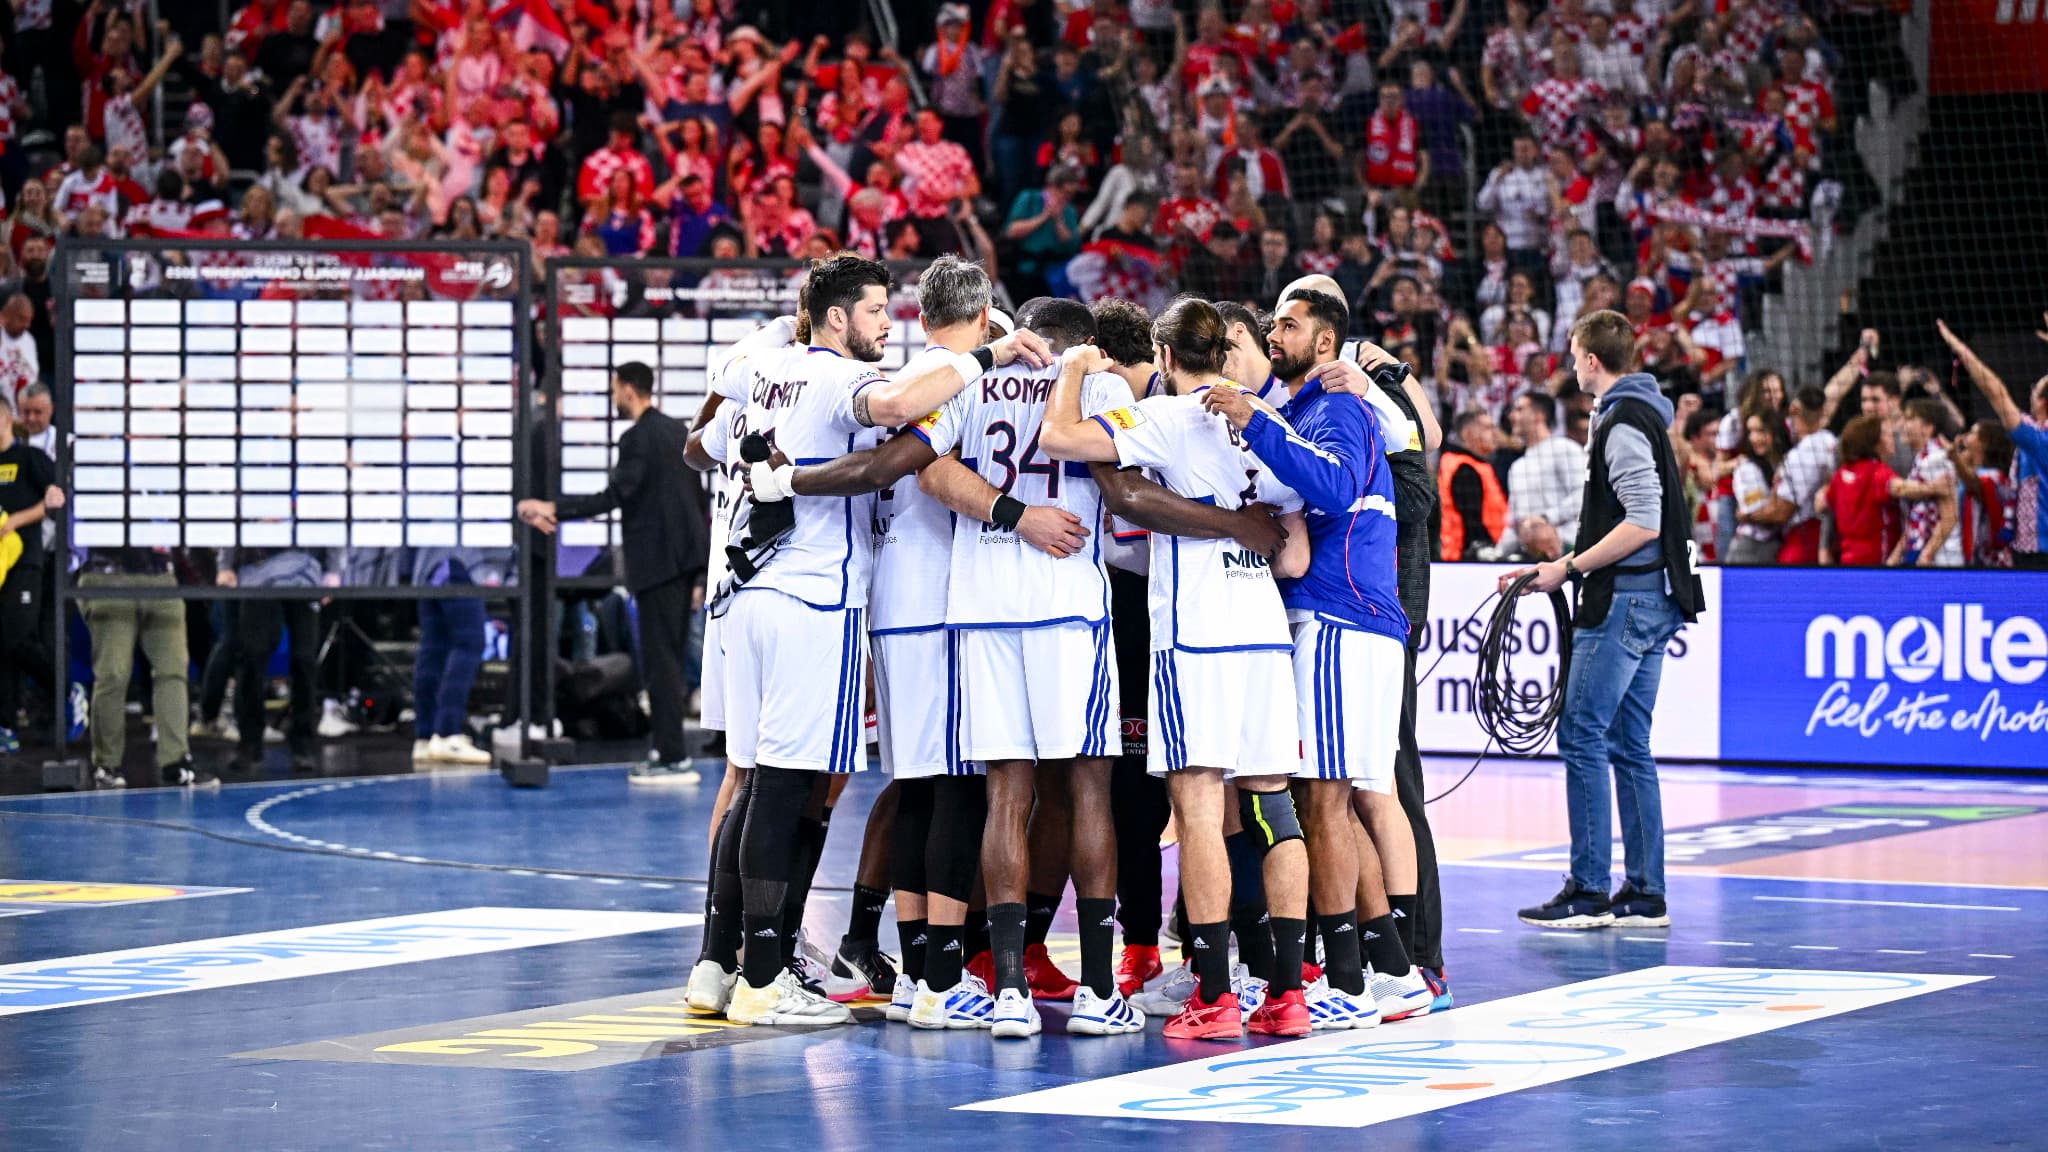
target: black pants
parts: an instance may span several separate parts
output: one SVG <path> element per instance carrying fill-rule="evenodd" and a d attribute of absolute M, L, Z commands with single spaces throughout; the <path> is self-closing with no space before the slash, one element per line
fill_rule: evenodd
<path fill-rule="evenodd" d="M 199 719 L 208 723 L 218 720 L 224 701 L 229 678 L 239 667 L 239 625 L 241 605 L 234 601 L 216 602 L 219 613 L 215 618 L 220 624 L 202 670 L 198 704 Z"/>
<path fill-rule="evenodd" d="M 44 644 L 39 617 L 46 610 L 42 595 L 42 564 L 31 568 L 13 567 L 0 587 L 0 728 L 11 730 L 18 724 L 23 677 L 33 674 L 41 684 L 55 684 L 50 652 Z M 32 525 L 30 530 L 39 532 L 41 527 Z"/>
<path fill-rule="evenodd" d="M 1441 944 L 1443 925 L 1437 855 L 1425 808 L 1424 778 L 1416 733 L 1417 700 L 1416 667 L 1417 653 L 1413 646 L 1405 648 L 1405 677 L 1395 772 L 1396 795 L 1410 823 L 1415 846 L 1418 874 L 1414 961 L 1426 967 L 1440 969 L 1443 965 Z"/>
<path fill-rule="evenodd" d="M 1111 783 L 1112 818 L 1117 840 L 1119 922 L 1126 945 L 1157 945 L 1162 919 L 1162 865 L 1159 840 L 1171 813 L 1165 781 L 1147 774 L 1145 718 L 1147 714 L 1150 658 L 1147 579 L 1143 576 L 1114 569 L 1110 572 L 1112 630 L 1118 664 L 1121 715 L 1125 718 L 1123 753 L 1113 765 Z"/>
<path fill-rule="evenodd" d="M 289 701 L 286 728 L 288 749 L 294 758 L 313 754 L 317 712 L 315 697 L 318 640 L 315 605 L 303 600 L 251 601 L 241 602 L 237 627 L 238 655 L 236 689 L 236 717 L 240 735 L 239 752 L 244 759 L 259 759 L 262 752 L 268 660 L 282 634 L 286 639 L 288 656 Z"/>
<path fill-rule="evenodd" d="M 688 691 L 683 674 L 683 658 L 689 632 L 692 577 L 685 575 L 636 592 L 641 675 L 648 697 L 654 747 L 660 763 L 678 763 L 689 758 L 683 732 L 683 715 Z"/>

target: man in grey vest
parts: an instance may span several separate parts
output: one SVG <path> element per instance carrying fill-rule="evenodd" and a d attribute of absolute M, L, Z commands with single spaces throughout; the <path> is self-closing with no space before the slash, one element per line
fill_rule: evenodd
<path fill-rule="evenodd" d="M 1626 371 L 1635 359 L 1632 324 L 1618 312 L 1600 311 L 1581 318 L 1571 329 L 1570 356 L 1581 387 L 1598 399 L 1591 427 L 1588 475 L 1576 548 L 1557 560 L 1508 573 L 1499 580 L 1502 592 L 1526 572 L 1536 577 L 1524 591 L 1553 592 L 1570 579 L 1579 592 L 1558 745 L 1565 766 L 1571 841 L 1571 873 L 1555 898 L 1519 913 L 1521 921 L 1544 928 L 1666 927 L 1661 796 L 1649 738 L 1666 646 L 1682 625 L 1697 618 L 1703 598 L 1691 555 L 1691 520 L 1669 435 L 1673 408 L 1650 375 Z M 1625 883 L 1611 898 L 1608 894 L 1611 860 L 1609 768 L 1618 798 L 1625 850 Z"/>

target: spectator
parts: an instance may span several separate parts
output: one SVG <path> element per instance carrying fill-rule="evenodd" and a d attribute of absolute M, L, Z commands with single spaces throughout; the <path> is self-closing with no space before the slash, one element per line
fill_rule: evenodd
<path fill-rule="evenodd" d="M 1463 166 L 1459 128 L 1475 122 L 1476 114 L 1457 68 L 1450 71 L 1451 88 L 1439 85 L 1435 67 L 1426 60 L 1417 60 L 1410 68 L 1408 89 L 1403 102 L 1419 127 L 1430 175 L 1425 184 L 1426 202 L 1441 216 L 1461 208 L 1468 192 L 1463 179 Z"/>
<path fill-rule="evenodd" d="M 1243 234 L 1229 219 L 1216 223 L 1204 244 L 1188 253 L 1182 272 L 1183 289 L 1206 300 L 1245 302 L 1251 297 L 1248 291 L 1248 271 L 1242 249 Z"/>
<path fill-rule="evenodd" d="M 916 116 L 916 138 L 899 148 L 895 161 L 904 178 L 908 212 L 919 232 L 919 252 L 932 257 L 953 249 L 959 231 L 950 221 L 957 201 L 971 202 L 981 194 L 981 183 L 969 153 L 958 144 L 944 138 L 944 122 L 935 110 L 923 109 Z"/>
<path fill-rule="evenodd" d="M 1787 448 L 1784 422 L 1762 414 L 1746 416 L 1740 455 L 1733 473 L 1733 496 L 1737 524 L 1725 562 L 1731 565 L 1766 565 L 1775 561 L 1779 548 L 1782 524 L 1790 509 L 1775 498 L 1774 491 Z"/>
<path fill-rule="evenodd" d="M 1163 177 L 1159 167 L 1157 148 L 1151 136 L 1138 133 L 1126 136 L 1122 158 L 1108 172 L 1080 224 L 1081 232 L 1091 236 L 1118 220 L 1124 213 L 1128 198 L 1141 192 L 1149 196 L 1154 207 L 1164 189 Z"/>
<path fill-rule="evenodd" d="M 1279 153 L 1285 173 L 1296 197 L 1311 204 L 1323 203 L 1337 193 L 1344 169 L 1345 151 L 1332 124 L 1328 79 L 1320 72 L 1310 72 L 1302 78 L 1299 102 L 1290 106 L 1293 113 L 1274 136 L 1272 148 Z"/>
<path fill-rule="evenodd" d="M 2012 565 L 2010 545 L 2014 534 L 2009 518 L 2014 509 L 2014 492 L 2009 475 L 2014 459 L 2013 443 L 2002 422 L 1995 418 L 1977 421 L 1958 441 L 1955 462 L 1959 478 L 1959 524 L 1964 536 L 1964 552 L 1969 566 L 2006 568 Z"/>
<path fill-rule="evenodd" d="M 1477 197 L 1476 206 L 1499 226 L 1506 237 L 1510 261 L 1529 268 L 1545 265 L 1552 197 L 1535 137 L 1523 133 L 1513 139 L 1511 156 L 1493 169 Z"/>
<path fill-rule="evenodd" d="M 1026 297 L 1053 293 L 1046 279 L 1055 272 L 1064 284 L 1064 266 L 1080 249 L 1078 213 L 1072 203 L 1083 182 L 1080 168 L 1064 166 L 1053 170 L 1044 189 L 1020 192 L 1011 206 L 1003 235 L 1016 246 L 1018 257 L 1011 265 L 1014 274 L 1023 278 L 1022 292 Z"/>
<path fill-rule="evenodd" d="M 468 700 L 484 656 L 486 617 L 482 598 L 461 597 L 419 600 L 420 641 L 414 666 L 415 736 L 412 761 L 483 765 L 491 763 L 491 753 L 475 746 L 469 734 Z M 484 573 L 481 553 L 474 549 L 416 548 L 412 550 L 410 582 L 419 587 L 451 587 L 501 583 L 501 576 Z"/>
<path fill-rule="evenodd" d="M 2036 381 L 2028 393 L 2028 408 L 2023 412 L 2004 383 L 1945 323 L 1937 322 L 1938 332 L 1963 366 L 1980 393 L 1990 405 L 2013 443 L 2014 457 L 2011 470 L 2013 539 L 2011 547 L 2013 567 L 2025 570 L 2048 570 L 2048 491 L 2042 490 L 2048 479 L 2048 376 Z M 2048 332 L 2036 332 L 2044 340 L 2048 340 Z"/>
<path fill-rule="evenodd" d="M 969 7 L 961 3 L 946 3 L 939 7 L 936 24 L 937 41 L 924 50 L 920 67 L 927 77 L 933 104 L 943 118 L 945 138 L 973 152 L 979 152 L 981 139 L 982 93 L 984 58 L 981 47 L 971 40 Z"/>
<path fill-rule="evenodd" d="M 1916 454 L 1914 464 L 1905 481 L 1893 484 L 1893 494 L 1905 501 L 1905 533 L 1887 561 L 1891 566 L 1962 567 L 1964 559 L 1958 519 L 1956 474 L 1941 434 L 1947 416 L 1939 403 L 1924 397 L 1907 402 L 1900 424 L 1906 446 Z"/>
<path fill-rule="evenodd" d="M 1045 130 L 1054 97 L 1049 79 L 1040 73 L 1033 43 L 1017 33 L 1010 36 L 1000 65 L 992 96 L 998 114 L 991 133 L 992 159 L 998 194 L 1010 200 L 1025 187 L 1030 158 Z M 943 133 L 943 121 L 939 121 L 938 132 Z M 937 111 L 929 113 L 938 122 Z"/>
<path fill-rule="evenodd" d="M 577 200 L 587 208 L 594 209 L 598 201 L 611 192 L 613 173 L 623 171 L 630 177 L 635 200 L 644 200 L 652 196 L 654 184 L 651 164 L 634 147 L 637 122 L 629 111 L 611 113 L 606 145 L 587 155 L 578 171 Z"/>
<path fill-rule="evenodd" d="M 1258 234 L 1258 262 L 1251 288 L 1251 299 L 1255 301 L 1277 301 L 1283 289 L 1298 276 L 1297 266 L 1292 258 L 1287 232 L 1281 227 L 1270 223 Z"/>
<path fill-rule="evenodd" d="M 314 35 L 314 13 L 310 0 L 290 0 L 285 7 L 284 28 L 263 36 L 252 57 L 255 65 L 273 84 L 299 80 L 312 74 L 314 62 L 320 46 Z"/>
<path fill-rule="evenodd" d="M 1460 413 L 1454 427 L 1454 438 L 1445 441 L 1438 466 L 1438 493 L 1441 513 L 1438 559 L 1448 562 L 1488 557 L 1508 525 L 1509 503 L 1490 461 L 1499 444 L 1493 418 L 1482 408 L 1468 408 Z"/>
<path fill-rule="evenodd" d="M 1509 468 L 1507 479 L 1508 515 L 1500 546 L 1504 553 L 1520 552 L 1537 560 L 1553 560 L 1575 545 L 1587 467 L 1585 450 L 1569 439 L 1556 434 L 1557 402 L 1544 392 L 1529 391 L 1516 398 L 1510 410 L 1510 429 L 1523 445 L 1523 453 Z"/>
<path fill-rule="evenodd" d="M 681 259 L 705 256 L 712 234 L 719 229 L 736 226 L 733 217 L 725 205 L 714 199 L 711 182 L 697 173 L 677 174 L 655 194 L 655 203 L 665 203 L 669 211 L 670 255 Z"/>
<path fill-rule="evenodd" d="M 751 198 L 740 202 L 749 258 L 795 258 L 817 231 L 816 222 L 809 212 L 797 204 L 794 181 L 786 176 L 779 176 L 763 185 Z"/>
<path fill-rule="evenodd" d="M 1535 342 L 1540 346 L 1548 346 L 1554 320 L 1549 312 L 1536 305 L 1535 277 L 1525 271 L 1516 271 L 1509 276 L 1506 303 L 1487 308 L 1480 316 L 1478 335 L 1487 344 L 1498 344 L 1504 342 L 1506 322 L 1510 316 L 1518 313 L 1528 318 L 1533 326 Z"/>
<path fill-rule="evenodd" d="M 1429 152 L 1422 148 L 1418 121 L 1406 108 L 1404 91 L 1398 82 L 1386 79 L 1379 86 L 1377 107 L 1368 121 L 1361 170 L 1363 182 L 1371 188 L 1383 191 L 1423 186 L 1429 182 L 1431 167 Z"/>
<path fill-rule="evenodd" d="M 1562 29 L 1553 32 L 1550 44 L 1552 75 L 1534 83 L 1519 105 L 1529 117 L 1537 136 L 1547 149 L 1568 145 L 1568 134 L 1576 118 L 1588 104 L 1602 100 L 1606 94 L 1602 86 L 1582 76 L 1580 49 Z"/>
<path fill-rule="evenodd" d="M 1918 457 L 1918 450 L 1908 443 L 1903 427 L 1904 415 L 1901 385 L 1897 374 L 1885 371 L 1874 371 L 1864 377 L 1859 389 L 1861 414 L 1875 416 L 1881 421 L 1886 434 L 1881 450 L 1887 463 L 1895 474 L 1903 476 L 1911 472 Z"/>
<path fill-rule="evenodd" d="M 1585 79 L 1609 93 L 1622 94 L 1633 100 L 1642 100 L 1649 94 L 1642 58 L 1634 45 L 1614 35 L 1614 21 L 1611 15 L 1597 10 L 1588 14 L 1584 28 L 1584 35 L 1578 44 L 1578 57 L 1583 66 Z"/>
<path fill-rule="evenodd" d="M 23 245 L 20 265 L 22 275 L 20 293 L 28 298 L 34 310 L 34 318 L 29 327 L 29 333 L 38 349 L 54 349 L 54 330 L 55 304 L 49 266 L 52 240 L 38 235 L 31 235 Z M 51 365 L 50 358 L 39 358 L 39 366 L 46 382 Z"/>
<path fill-rule="evenodd" d="M 1822 549 L 1822 526 L 1818 505 L 1819 494 L 1839 467 L 1839 440 L 1826 426 L 1828 404 L 1822 390 L 1809 386 L 1795 393 L 1788 410 L 1788 421 L 1794 443 L 1779 472 L 1775 488 L 1776 497 L 1790 514 L 1783 528 L 1782 544 L 1776 560 L 1780 565 L 1811 565 L 1819 562 Z"/>
<path fill-rule="evenodd" d="M 42 378 L 42 365 L 36 340 L 31 330 L 36 320 L 36 308 L 27 295 L 17 292 L 5 298 L 4 305 L 0 305 L 0 397 L 8 401 L 11 412 L 19 394 Z"/>
<path fill-rule="evenodd" d="M 486 166 L 506 170 L 517 200 L 530 209 L 552 209 L 559 205 L 566 177 L 564 162 L 560 153 L 547 142 L 535 138 L 533 126 L 523 119 L 512 119 L 505 124 L 497 148 L 487 157 Z"/>
<path fill-rule="evenodd" d="M 1880 417 L 1865 414 L 1851 420 L 1840 436 L 1841 462 L 1823 495 L 1823 510 L 1833 519 L 1835 548 L 1832 558 L 1824 553 L 1822 563 L 1837 562 L 1843 566 L 1870 567 L 1884 565 L 1903 536 L 1899 506 L 1890 493 L 1899 479 L 1883 458 L 1884 425 Z"/>

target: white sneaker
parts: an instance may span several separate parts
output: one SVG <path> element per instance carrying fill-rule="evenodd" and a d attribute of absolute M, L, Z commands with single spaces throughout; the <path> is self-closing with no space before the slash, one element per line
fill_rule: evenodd
<path fill-rule="evenodd" d="M 433 762 L 439 759 L 438 749 L 432 739 L 416 740 L 413 745 L 412 758 L 415 762 Z"/>
<path fill-rule="evenodd" d="M 1382 1023 L 1424 1016 L 1431 1012 L 1434 995 L 1418 968 L 1411 966 L 1410 974 L 1398 978 L 1369 971 L 1367 979 L 1367 991 L 1376 1003 Z"/>
<path fill-rule="evenodd" d="M 802 984 L 794 972 L 784 969 L 766 988 L 755 988 L 742 979 L 736 983 L 726 1011 L 727 1019 L 734 1024 L 777 1026 L 823 1026 L 849 1023 L 852 1018 L 849 1009 L 811 991 Z"/>
<path fill-rule="evenodd" d="M 317 727 L 317 732 L 320 737 L 329 739 L 347 736 L 357 731 L 357 726 L 347 718 L 345 709 L 341 701 L 331 699 L 324 702 L 322 715 Z"/>
<path fill-rule="evenodd" d="M 705 959 L 699 961 L 693 968 L 688 982 L 685 999 L 691 1007 L 710 1012 L 724 1012 L 730 1004 L 737 980 L 737 973 L 725 970 L 715 960 Z"/>
<path fill-rule="evenodd" d="M 1082 984 L 1075 993 L 1067 1030 L 1071 1034 L 1097 1036 L 1121 1035 L 1143 1031 L 1145 1015 L 1135 1008 L 1114 988 L 1109 998 L 1098 997 L 1088 985 Z"/>
<path fill-rule="evenodd" d="M 1239 963 L 1233 967 L 1231 985 L 1239 1003 L 1241 1015 L 1247 1019 L 1263 1005 L 1267 994 L 1267 982 L 1252 976 L 1246 965 Z"/>
<path fill-rule="evenodd" d="M 1353 996 L 1331 986 L 1326 976 L 1320 976 L 1304 989 L 1304 998 L 1309 1008 L 1313 1031 L 1372 1028 L 1380 1023 L 1379 1009 L 1369 991 Z"/>
<path fill-rule="evenodd" d="M 432 737 L 433 759 L 444 762 L 486 767 L 493 761 L 490 753 L 475 746 L 467 734 L 459 733 L 454 735 Z"/>
<path fill-rule="evenodd" d="M 920 984 L 906 974 L 899 973 L 895 979 L 890 1002 L 884 1010 L 885 1018 L 891 1022 L 905 1023 L 909 1022 Z"/>
<path fill-rule="evenodd" d="M 127 781 L 119 770 L 101 767 L 94 770 L 95 787 L 102 789 L 118 789 L 127 787 Z"/>
<path fill-rule="evenodd" d="M 969 1029 L 990 1027 L 995 1004 L 983 980 L 971 974 L 963 973 L 960 982 L 949 989 L 933 990 L 923 981 L 914 982 L 913 1004 L 905 1019 L 914 1027 L 924 1029 Z"/>
<path fill-rule="evenodd" d="M 834 974 L 830 957 L 810 942 L 805 929 L 798 929 L 794 959 L 800 981 L 814 992 L 836 1002 L 845 1003 L 861 999 L 869 995 L 870 989 L 865 980 L 857 976 L 848 977 Z"/>
<path fill-rule="evenodd" d="M 1198 981 L 1191 967 L 1184 963 L 1171 970 L 1155 988 L 1140 991 L 1130 998 L 1130 1004 L 1148 1017 L 1167 1019 L 1179 1014 L 1198 988 Z"/>
<path fill-rule="evenodd" d="M 278 728 L 266 726 L 263 732 L 263 743 L 268 744 L 284 744 L 286 740 L 285 732 Z"/>
<path fill-rule="evenodd" d="M 1028 995 L 1011 988 L 1004 988 L 996 998 L 990 1018 L 991 1034 L 997 1038 L 1027 1038 L 1041 1033 L 1042 1024 L 1039 1014 Z"/>

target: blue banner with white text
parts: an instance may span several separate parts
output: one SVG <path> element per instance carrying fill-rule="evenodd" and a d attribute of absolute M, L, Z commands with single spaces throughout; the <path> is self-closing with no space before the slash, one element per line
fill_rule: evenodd
<path fill-rule="evenodd" d="M 2040 770 L 2048 765 L 2048 574 L 1966 571 L 1729 568 L 1722 571 L 1721 612 L 1720 757 L 1727 760 Z"/>

